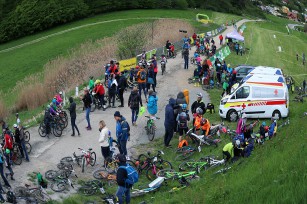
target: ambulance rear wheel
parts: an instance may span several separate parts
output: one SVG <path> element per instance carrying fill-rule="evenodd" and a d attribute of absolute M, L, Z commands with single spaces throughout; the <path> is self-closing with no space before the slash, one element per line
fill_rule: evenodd
<path fill-rule="evenodd" d="M 275 118 L 279 120 L 280 118 L 281 120 L 281 114 L 279 110 L 274 110 L 272 114 L 272 118 Z"/>
<path fill-rule="evenodd" d="M 236 110 L 232 109 L 233 110 L 229 110 L 227 114 L 227 118 L 229 121 L 230 122 L 236 122 L 238 119 L 238 114 Z"/>

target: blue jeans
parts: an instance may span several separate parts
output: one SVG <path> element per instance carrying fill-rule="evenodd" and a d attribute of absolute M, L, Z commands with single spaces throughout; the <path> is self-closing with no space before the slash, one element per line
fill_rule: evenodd
<path fill-rule="evenodd" d="M 118 141 L 120 146 L 119 147 L 120 154 L 122 154 L 126 156 L 127 154 L 127 149 L 126 144 L 127 146 L 127 140 L 120 140 Z"/>
<path fill-rule="evenodd" d="M 188 69 L 189 61 L 189 57 L 188 56 L 184 56 L 184 69 Z"/>
<path fill-rule="evenodd" d="M 127 188 L 120 186 L 119 185 L 116 193 L 116 195 L 118 199 L 119 204 L 123 204 L 124 203 L 123 196 L 125 196 L 126 204 L 129 204 L 130 202 L 130 188 Z"/>
<path fill-rule="evenodd" d="M 138 117 L 139 109 L 137 108 L 131 108 L 132 114 L 132 123 L 136 122 L 136 121 Z"/>
<path fill-rule="evenodd" d="M 141 98 L 141 94 L 142 90 L 144 91 L 145 99 L 147 100 L 146 84 L 147 83 L 140 83 L 138 84 L 139 94 Z"/>
<path fill-rule="evenodd" d="M 25 141 L 23 140 L 21 140 L 21 144 L 20 142 L 22 149 L 23 149 L 26 160 L 29 161 L 29 159 L 25 144 Z"/>
<path fill-rule="evenodd" d="M 86 108 L 85 110 L 86 114 L 86 118 L 88 125 L 88 127 L 91 127 L 90 122 L 90 117 L 89 117 L 91 110 L 90 106 L 89 108 Z"/>

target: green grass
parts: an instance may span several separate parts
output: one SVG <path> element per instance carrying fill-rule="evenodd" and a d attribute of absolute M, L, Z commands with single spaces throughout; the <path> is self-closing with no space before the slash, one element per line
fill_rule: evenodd
<path fill-rule="evenodd" d="M 128 20 L 111 22 L 87 27 L 72 31 L 48 38 L 37 43 L 33 44 L 4 53 L 0 53 L 1 65 L 0 82 L 0 90 L 5 93 L 15 86 L 16 82 L 23 79 L 26 76 L 42 71 L 44 64 L 60 55 L 68 55 L 70 50 L 76 47 L 87 40 L 95 40 L 110 36 L 111 36 L 123 28 L 138 23 L 152 21 L 148 19 L 130 19 Z M 195 21 L 195 14 L 199 12 L 205 13 L 211 17 L 217 15 L 217 13 L 209 11 L 190 10 L 186 11 L 178 10 L 133 10 L 129 11 L 126 11 L 110 13 L 96 16 L 61 26 L 30 36 L 19 39 L 15 41 L 0 45 L 0 51 L 9 48 L 52 34 L 68 29 L 87 24 L 116 19 L 141 18 L 149 18 L 153 17 L 166 18 L 174 18 L 187 19 L 201 32 L 209 31 L 218 27 L 218 24 L 212 24 L 205 26 Z M 219 18 L 216 23 L 223 22 Z"/>

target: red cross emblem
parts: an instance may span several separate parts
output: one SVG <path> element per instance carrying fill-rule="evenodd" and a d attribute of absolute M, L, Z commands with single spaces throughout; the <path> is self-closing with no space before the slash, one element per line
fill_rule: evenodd
<path fill-rule="evenodd" d="M 246 106 L 244 102 L 242 105 L 243 110 L 244 110 Z"/>
<path fill-rule="evenodd" d="M 274 92 L 275 94 L 276 96 L 278 94 L 278 90 L 276 88 Z"/>

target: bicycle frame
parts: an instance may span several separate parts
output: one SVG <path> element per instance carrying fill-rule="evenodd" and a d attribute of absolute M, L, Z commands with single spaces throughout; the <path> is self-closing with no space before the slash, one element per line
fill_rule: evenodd
<path fill-rule="evenodd" d="M 214 159 L 210 157 L 208 158 L 206 158 L 209 166 L 212 167 L 213 167 L 225 164 L 226 160 L 225 159 L 219 160 Z"/>
<path fill-rule="evenodd" d="M 82 155 L 83 153 L 82 158 L 85 159 L 86 163 L 86 165 L 87 167 L 90 163 L 91 153 L 92 152 L 88 150 L 88 151 L 83 150 L 82 148 L 77 148 L 81 151 Z"/>
<path fill-rule="evenodd" d="M 206 140 L 208 140 L 207 136 L 203 135 L 198 135 L 192 132 L 193 130 L 193 128 L 192 128 L 185 134 L 188 135 L 191 137 L 191 136 L 197 139 L 199 143 L 198 149 L 200 153 L 201 149 L 201 147 L 200 146 L 204 144 L 209 145 L 211 144 Z"/>
<path fill-rule="evenodd" d="M 191 168 L 192 168 L 196 169 L 199 174 L 199 171 L 200 169 L 208 164 L 207 162 L 197 161 L 189 161 L 191 162 L 187 161 L 189 162 L 185 162 L 188 167 Z M 180 168 L 179 169 L 180 171 Z"/>
<path fill-rule="evenodd" d="M 172 179 L 179 178 L 185 178 L 195 176 L 197 172 L 196 171 L 186 172 L 175 172 L 169 171 L 171 172 L 166 172 L 164 176 L 165 176 L 166 179 L 170 179 L 174 178 Z"/>

